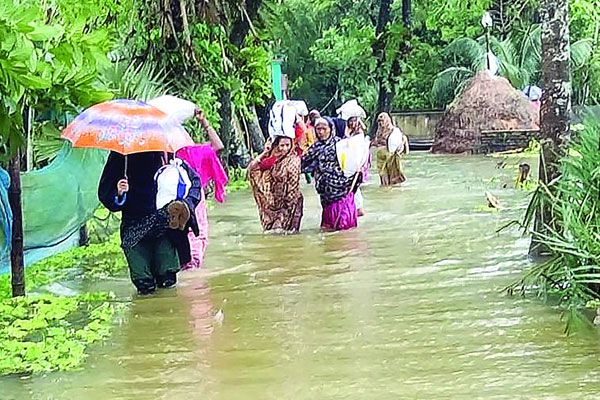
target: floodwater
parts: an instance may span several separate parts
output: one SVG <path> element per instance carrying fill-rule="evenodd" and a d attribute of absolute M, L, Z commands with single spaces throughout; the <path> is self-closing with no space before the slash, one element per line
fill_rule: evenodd
<path fill-rule="evenodd" d="M 495 231 L 523 213 L 528 194 L 512 189 L 515 170 L 497 165 L 498 159 L 479 157 L 457 157 L 412 153 L 405 164 L 409 180 L 402 188 L 379 188 L 374 175 L 363 189 L 368 213 L 360 221 L 358 230 L 323 234 L 318 231 L 320 208 L 312 187 L 305 186 L 305 215 L 302 234 L 290 236 L 262 235 L 251 195 L 247 191 L 229 195 L 227 203 L 210 209 L 211 241 L 204 270 L 181 274 L 179 287 L 151 297 L 132 297 L 132 304 L 109 342 L 91 348 L 91 355 L 79 371 L 0 379 L 0 399 L 170 399 L 554 399 L 596 399 L 600 397 L 600 351 L 596 334 L 579 334 L 565 338 L 559 312 L 534 298 L 508 297 L 501 289 L 519 277 L 525 265 L 528 242 L 515 230 Z M 133 293 L 129 281 L 123 279 L 102 283 L 126 298 Z M 485 190 L 490 190 L 506 208 L 494 213 L 485 209 Z"/>

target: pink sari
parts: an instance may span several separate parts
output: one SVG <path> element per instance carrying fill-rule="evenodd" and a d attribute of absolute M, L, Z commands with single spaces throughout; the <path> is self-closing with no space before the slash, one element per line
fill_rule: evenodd
<path fill-rule="evenodd" d="M 358 214 L 355 203 L 354 194 L 355 193 L 351 192 L 343 198 L 336 202 L 324 207 L 322 214 L 321 229 L 328 231 L 348 230 L 358 226 Z"/>
<path fill-rule="evenodd" d="M 227 184 L 228 178 L 216 153 L 210 144 L 201 144 L 199 145 L 184 147 L 177 152 L 177 156 L 187 162 L 200 176 L 203 190 L 202 195 L 202 199 L 195 210 L 195 215 L 198 223 L 199 231 L 199 235 L 195 236 L 193 232 L 188 233 L 188 239 L 190 244 L 191 256 L 191 261 L 182 266 L 182 270 L 197 268 L 202 266 L 205 253 L 209 240 L 209 228 L 205 192 L 205 188 L 210 181 L 214 182 L 216 200 L 221 203 L 224 202 L 225 185 Z"/>

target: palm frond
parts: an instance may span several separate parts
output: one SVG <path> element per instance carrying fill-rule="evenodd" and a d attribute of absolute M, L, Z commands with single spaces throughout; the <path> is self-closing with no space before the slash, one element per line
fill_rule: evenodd
<path fill-rule="evenodd" d="M 582 322 L 589 324 L 581 312 L 591 300 L 597 303 L 600 299 L 600 154 L 597 150 L 600 137 L 600 126 L 598 122 L 587 120 L 585 128 L 571 144 L 570 152 L 561 160 L 560 167 L 561 177 L 546 186 L 540 186 L 528 209 L 524 225 L 531 221 L 534 211 L 544 206 L 549 207 L 551 221 L 544 221 L 544 231 L 535 233 L 536 238 L 551 251 L 552 257 L 547 261 L 531 268 L 522 279 L 507 288 L 510 293 L 515 290 L 532 291 L 545 295 L 552 294 L 562 307 L 566 325 L 566 333 L 570 333 Z"/>
<path fill-rule="evenodd" d="M 533 25 L 528 30 L 524 36 L 520 45 L 520 60 L 519 64 L 521 68 L 528 70 L 531 76 L 532 74 L 539 70 L 541 62 L 541 25 Z"/>
<path fill-rule="evenodd" d="M 482 69 L 485 65 L 485 48 L 479 43 L 477 41 L 470 38 L 459 38 L 450 43 L 445 50 L 446 57 L 452 59 L 454 66 L 461 66 L 469 68 L 475 71 Z"/>
<path fill-rule="evenodd" d="M 471 69 L 463 67 L 450 67 L 439 73 L 437 75 L 432 88 L 432 96 L 441 103 L 446 103 L 452 100 L 456 94 L 460 89 L 465 81 L 475 75 L 475 71 Z"/>
<path fill-rule="evenodd" d="M 115 92 L 115 96 L 119 98 L 126 98 L 140 100 L 148 100 L 166 93 L 172 85 L 167 81 L 165 71 L 154 66 L 150 63 L 141 63 L 137 62 L 123 63 L 117 60 L 107 69 L 103 73 L 103 81 L 109 88 Z"/>
<path fill-rule="evenodd" d="M 592 39 L 583 39 L 571 44 L 571 67 L 577 69 L 583 67 L 592 56 L 594 51 L 594 45 Z"/>
<path fill-rule="evenodd" d="M 41 167 L 46 165 L 54 159 L 62 147 L 65 141 L 61 140 L 60 130 L 51 121 L 47 121 L 34 127 L 36 131 L 33 136 L 33 157 L 36 167 Z"/>

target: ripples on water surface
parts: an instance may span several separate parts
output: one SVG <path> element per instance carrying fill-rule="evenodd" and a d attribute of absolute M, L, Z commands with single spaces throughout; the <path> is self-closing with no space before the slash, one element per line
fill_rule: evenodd
<path fill-rule="evenodd" d="M 410 181 L 401 188 L 379 189 L 374 175 L 363 189 L 368 213 L 355 231 L 327 234 L 318 233 L 320 208 L 312 187 L 305 187 L 305 216 L 301 236 L 262 236 L 254 203 L 248 191 L 230 195 L 226 204 L 210 210 L 211 238 L 204 271 L 182 274 L 179 288 L 148 298 L 134 298 L 132 306 L 110 343 L 95 347 L 83 370 L 21 379 L 13 377 L 0 379 L 0 400 L 9 399 L 452 399 L 487 398 L 526 399 L 596 399 L 600 397 L 598 339 L 591 334 L 564 338 L 558 312 L 534 299 L 505 296 L 500 290 L 520 275 L 528 245 L 514 230 L 497 235 L 496 230 L 510 220 L 520 216 L 527 201 L 526 194 L 511 189 L 514 170 L 496 170 L 496 160 L 479 157 L 446 157 L 412 153 L 405 167 Z M 509 189 L 494 188 L 493 192 L 507 208 L 497 213 L 484 212 L 486 181 L 501 174 Z M 113 282 L 110 287 L 127 296 L 131 291 L 128 280 Z"/>

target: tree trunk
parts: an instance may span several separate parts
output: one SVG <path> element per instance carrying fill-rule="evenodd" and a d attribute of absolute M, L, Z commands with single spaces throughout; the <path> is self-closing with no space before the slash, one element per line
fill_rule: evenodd
<path fill-rule="evenodd" d="M 11 160 L 9 164 L 10 185 L 9 188 L 9 202 L 12 212 L 12 237 L 11 260 L 11 275 L 12 293 L 13 297 L 21 296 L 25 296 L 24 256 L 23 249 L 23 222 L 21 196 L 20 167 L 20 151 Z"/>
<path fill-rule="evenodd" d="M 251 21 L 257 18 L 262 0 L 246 0 L 245 3 L 243 1 L 240 7 L 240 14 L 233 24 L 229 37 L 231 43 L 237 47 L 241 48 L 249 31 L 254 29 Z"/>
<path fill-rule="evenodd" d="M 234 133 L 234 129 L 232 120 L 233 118 L 233 106 L 231 100 L 231 94 L 229 90 L 222 88 L 219 93 L 221 122 L 219 131 L 219 135 L 223 143 L 224 147 L 220 153 L 221 159 L 226 165 L 229 165 L 229 155 L 231 151 L 232 144 Z"/>
<path fill-rule="evenodd" d="M 385 31 L 386 26 L 390 20 L 391 4 L 391 0 L 381 0 L 376 28 L 376 35 L 377 37 Z"/>
<path fill-rule="evenodd" d="M 247 126 L 250 137 L 252 151 L 260 153 L 264 150 L 265 137 L 260 126 L 255 106 L 251 106 L 250 111 L 252 118 L 247 121 Z"/>
<path fill-rule="evenodd" d="M 411 0 L 402 0 L 402 17 L 403 23 L 405 27 L 408 27 L 412 25 L 412 15 L 411 4 Z"/>
<path fill-rule="evenodd" d="M 389 75 L 385 67 L 386 59 L 386 29 L 387 25 L 390 21 L 391 4 L 391 0 L 381 0 L 380 3 L 376 28 L 376 39 L 372 45 L 373 54 L 377 60 L 378 67 L 376 73 L 378 84 L 378 94 L 377 107 L 373 123 L 368 133 L 372 138 L 376 130 L 376 124 L 375 120 L 378 114 L 382 112 L 389 112 L 393 94 L 391 88 L 391 82 L 388 82 Z"/>
<path fill-rule="evenodd" d="M 570 63 L 570 52 L 568 18 L 568 0 L 542 0 L 541 5 L 542 30 L 541 34 L 542 48 L 542 74 L 543 92 L 540 111 L 540 135 L 542 148 L 540 156 L 539 179 L 541 184 L 547 185 L 559 176 L 558 163 L 570 136 L 571 87 L 569 61 Z M 542 255 L 548 251 L 541 243 L 539 234 L 547 233 L 547 226 L 552 223 L 551 204 L 542 202 L 536 211 L 534 227 L 530 249 L 530 255 L 535 257 Z"/>

